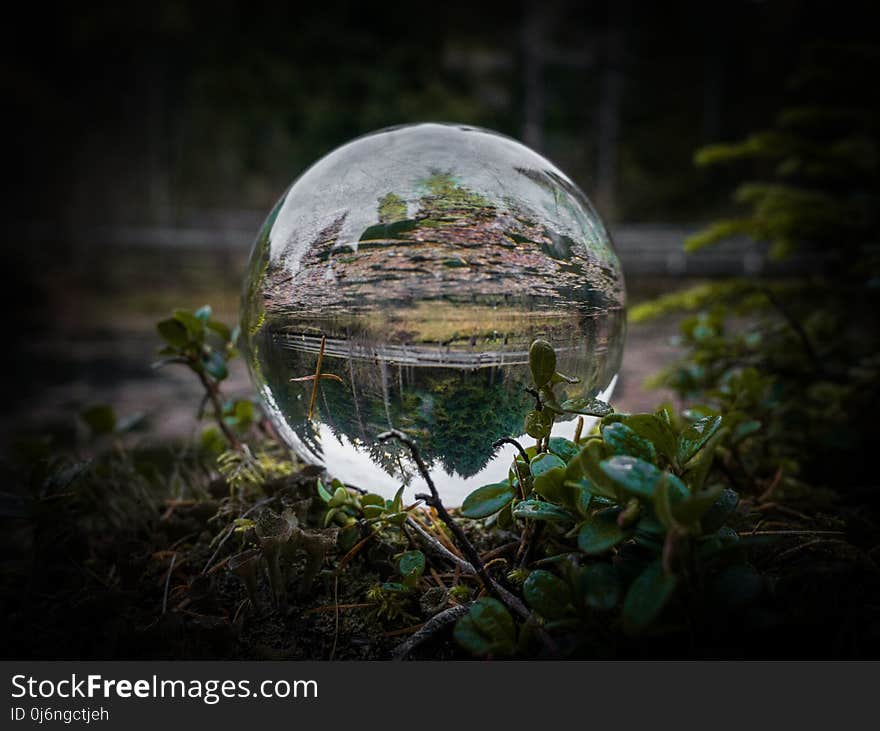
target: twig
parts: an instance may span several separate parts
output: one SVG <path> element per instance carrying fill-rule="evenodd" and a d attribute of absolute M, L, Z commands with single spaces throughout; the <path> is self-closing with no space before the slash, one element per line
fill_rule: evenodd
<path fill-rule="evenodd" d="M 453 606 L 439 613 L 430 619 L 418 630 L 397 647 L 394 652 L 394 659 L 403 660 L 417 647 L 469 612 L 470 604 Z"/>
<path fill-rule="evenodd" d="M 172 556 L 165 582 L 162 606 L 162 615 L 166 614 L 167 610 L 168 597 L 171 577 L 175 564 L 177 556 L 176 551 Z"/>
<path fill-rule="evenodd" d="M 241 443 L 231 430 L 224 420 L 222 406 L 220 402 L 218 394 L 219 388 L 216 384 L 212 384 L 203 371 L 197 371 L 198 376 L 212 404 L 216 422 L 227 440 L 233 449 L 240 449 Z"/>
<path fill-rule="evenodd" d="M 510 444 L 516 447 L 521 457 L 528 465 L 529 459 L 526 451 L 518 441 L 510 437 L 504 437 L 492 443 L 492 448 L 497 448 L 505 444 Z"/>
<path fill-rule="evenodd" d="M 839 544 L 848 545 L 846 541 L 834 538 L 816 538 L 788 549 L 774 557 L 774 561 L 780 561 L 783 559 L 793 555 L 809 547 L 813 547 L 818 545 Z"/>
<path fill-rule="evenodd" d="M 227 528 L 226 534 L 219 542 L 216 549 L 202 570 L 202 574 L 207 573 L 213 562 L 216 558 L 225 542 L 231 537 L 234 532 L 235 528 L 234 524 L 230 524 Z M 245 518 L 258 508 L 267 504 L 275 500 L 274 496 L 259 501 L 238 517 L 242 519 Z"/>
<path fill-rule="evenodd" d="M 478 553 L 459 525 L 454 521 L 442 502 L 416 445 L 404 434 L 398 430 L 393 429 L 378 435 L 377 440 L 383 442 L 394 438 L 408 447 L 419 471 L 431 491 L 431 495 L 417 494 L 415 498 L 423 500 L 429 506 L 434 508 L 456 538 L 467 561 L 463 561 L 450 552 L 437 541 L 431 537 L 431 546 L 441 546 L 442 553 L 450 558 L 455 565 L 467 573 L 477 575 L 487 593 L 501 601 L 530 625 L 534 626 L 537 634 L 550 653 L 557 657 L 559 653 L 558 646 L 536 619 L 529 609 L 514 595 L 489 576 Z M 424 537 L 429 534 L 417 528 L 417 532 Z M 413 526 L 417 525 L 413 519 Z"/>
<path fill-rule="evenodd" d="M 321 370 L 326 340 L 326 336 L 322 335 L 317 361 L 310 401 L 307 420 L 311 421 L 316 400 L 317 392 L 321 374 Z"/>
<path fill-rule="evenodd" d="M 453 553 L 445 546 L 428 532 L 411 517 L 407 517 L 406 524 L 414 530 L 427 546 L 431 548 L 436 554 L 449 561 L 459 570 L 472 575 L 475 573 L 474 568 L 466 561 Z"/>
<path fill-rule="evenodd" d="M 769 287 L 761 287 L 760 290 L 766 297 L 771 304 L 782 316 L 798 337 L 806 354 L 811 361 L 817 373 L 822 374 L 825 370 L 823 363 L 818 356 L 814 347 L 807 333 L 801 324 L 785 305 Z"/>
<path fill-rule="evenodd" d="M 332 661 L 334 659 L 339 635 L 339 619 L 340 617 L 338 599 L 338 573 L 334 577 L 334 594 L 335 616 L 334 639 L 329 659 Z"/>
<path fill-rule="evenodd" d="M 745 532 L 740 532 L 739 536 L 826 536 L 843 537 L 846 535 L 844 531 L 822 530 L 767 530 L 769 531 Z"/>
<path fill-rule="evenodd" d="M 408 447 L 419 471 L 429 488 L 430 494 L 417 494 L 416 497 L 435 509 L 440 517 L 454 535 L 462 551 L 475 570 L 477 575 L 487 592 L 496 598 L 500 598 L 493 581 L 486 571 L 478 552 L 459 525 L 453 519 L 443 504 L 427 468 L 423 461 L 416 445 L 404 434 L 398 430 L 391 430 L 376 437 L 381 442 L 396 439 Z"/>

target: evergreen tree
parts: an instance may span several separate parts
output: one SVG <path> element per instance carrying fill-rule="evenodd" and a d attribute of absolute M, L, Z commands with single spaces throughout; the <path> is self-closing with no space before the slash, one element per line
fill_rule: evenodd
<path fill-rule="evenodd" d="M 880 247 L 877 236 L 880 207 L 878 88 L 872 82 L 880 67 L 880 47 L 822 44 L 813 47 L 789 89 L 790 102 L 778 116 L 773 127 L 737 143 L 708 146 L 697 152 L 696 163 L 703 166 L 731 165 L 746 179 L 733 194 L 743 214 L 714 223 L 685 242 L 686 251 L 697 251 L 731 236 L 746 235 L 768 249 L 770 259 L 792 259 L 800 275 L 776 280 L 726 280 L 667 295 L 632 312 L 635 321 L 682 309 L 691 313 L 680 325 L 685 358 L 656 378 L 688 401 L 701 400 L 694 413 L 710 409 L 724 411 L 730 428 L 725 465 L 763 480 L 776 491 L 800 491 L 806 483 L 872 495 L 876 479 L 869 450 L 876 442 L 874 422 L 880 403 L 877 307 L 880 296 Z"/>

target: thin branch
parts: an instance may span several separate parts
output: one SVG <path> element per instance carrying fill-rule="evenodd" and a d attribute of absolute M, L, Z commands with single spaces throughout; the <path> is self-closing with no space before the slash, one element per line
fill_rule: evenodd
<path fill-rule="evenodd" d="M 326 340 L 326 336 L 322 335 L 320 347 L 317 359 L 317 363 L 315 372 L 308 413 L 308 420 L 311 421 L 313 414 L 321 372 L 323 358 Z"/>
<path fill-rule="evenodd" d="M 760 290 L 766 297 L 773 307 L 779 312 L 801 341 L 804 350 L 808 357 L 812 362 L 816 371 L 820 374 L 824 372 L 824 366 L 817 353 L 808 335 L 802 325 L 785 305 L 769 287 L 761 287 Z"/>
<path fill-rule="evenodd" d="M 233 449 L 240 449 L 241 443 L 231 430 L 224 420 L 222 406 L 219 399 L 219 387 L 209 381 L 205 373 L 200 370 L 197 373 L 200 380 L 213 407 L 216 422 L 227 440 Z"/>
<path fill-rule="evenodd" d="M 235 527 L 233 522 L 227 528 L 227 532 L 219 542 L 214 552 L 206 564 L 201 573 L 206 574 L 219 553 L 222 547 L 229 538 L 234 534 Z M 273 502 L 276 498 L 274 496 L 260 500 L 239 516 L 240 519 L 245 518 L 257 509 L 269 503 Z"/>
<path fill-rule="evenodd" d="M 165 582 L 162 606 L 162 615 L 166 614 L 167 610 L 168 597 L 171 577 L 177 558 L 177 552 L 174 552 L 171 559 Z"/>
<path fill-rule="evenodd" d="M 437 555 L 449 561 L 460 570 L 465 573 L 473 575 L 475 572 L 473 567 L 466 561 L 453 553 L 423 528 L 412 518 L 408 516 L 406 524 L 416 532 L 419 537 L 423 540 L 427 547 L 431 548 Z"/>
<path fill-rule="evenodd" d="M 397 647 L 394 653 L 394 659 L 403 660 L 417 647 L 448 626 L 469 612 L 470 604 L 453 606 L 439 613 L 430 619 L 415 633 Z"/>
<path fill-rule="evenodd" d="M 523 460 L 528 464 L 529 463 L 529 459 L 525 449 L 523 447 L 518 441 L 510 437 L 504 437 L 492 443 L 492 448 L 497 448 L 506 443 L 515 446 Z"/>
<path fill-rule="evenodd" d="M 487 572 L 478 552 L 459 525 L 456 523 L 443 504 L 432 479 L 415 443 L 399 430 L 392 429 L 377 436 L 378 441 L 383 442 L 395 439 L 401 442 L 409 449 L 419 471 L 429 488 L 430 494 L 418 494 L 414 497 L 423 500 L 428 505 L 434 508 L 455 537 L 458 544 L 467 559 L 474 568 L 476 573 L 487 592 L 493 596 L 500 598 L 495 584 Z"/>

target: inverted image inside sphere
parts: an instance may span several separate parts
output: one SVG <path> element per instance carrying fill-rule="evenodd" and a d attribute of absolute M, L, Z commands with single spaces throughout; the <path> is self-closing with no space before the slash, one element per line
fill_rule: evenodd
<path fill-rule="evenodd" d="M 619 366 L 625 332 L 625 294 L 620 266 L 604 226 L 582 192 L 553 164 L 514 140 L 478 128 L 420 123 L 388 129 L 356 139 L 323 157 L 293 183 L 262 227 L 252 254 L 243 298 L 242 321 L 249 367 L 264 404 L 283 438 L 307 461 L 323 464 L 338 478 L 381 492 L 419 481 L 404 450 L 375 441 L 376 435 L 392 427 L 407 431 L 420 445 L 437 483 L 453 501 L 497 473 L 506 475 L 509 457 L 504 450 L 492 454 L 491 443 L 500 437 L 521 435 L 523 414 L 529 409 L 527 351 L 534 337 L 548 338 L 557 350 L 560 368 L 581 381 L 567 387 L 566 397 L 609 393 Z M 324 376 L 314 381 L 319 358 Z"/>

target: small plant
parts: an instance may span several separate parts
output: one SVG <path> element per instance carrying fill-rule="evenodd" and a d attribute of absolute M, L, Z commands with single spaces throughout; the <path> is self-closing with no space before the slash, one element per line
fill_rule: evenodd
<path fill-rule="evenodd" d="M 176 310 L 171 318 L 160 321 L 157 325 L 157 331 L 166 344 L 159 352 L 161 358 L 153 366 L 159 368 L 171 364 L 183 364 L 199 378 L 205 392 L 204 400 L 199 410 L 201 416 L 206 405 L 211 404 L 216 424 L 230 446 L 237 449 L 241 443 L 233 428 L 244 430 L 254 421 L 253 404 L 248 400 L 224 403 L 220 385 L 228 376 L 228 362 L 238 354 L 236 344 L 239 334 L 238 327 L 232 329 L 213 318 L 212 308 L 206 305 L 193 312 L 181 309 Z"/>
<path fill-rule="evenodd" d="M 705 415 L 676 428 L 667 409 L 641 414 L 617 414 L 602 403 L 554 405 L 552 381 L 555 375 L 555 355 L 547 342 L 536 340 L 530 351 L 530 368 L 543 411 L 532 411 L 526 421 L 550 410 L 549 424 L 560 413 L 593 413 L 601 416 L 595 432 L 572 441 L 540 431 L 537 446 L 519 449 L 505 482 L 480 487 L 465 498 L 460 515 L 473 519 L 495 518 L 497 522 L 520 527 L 526 557 L 539 541 L 544 555 L 538 562 L 542 568 L 530 569 L 525 564 L 509 573 L 514 584 L 521 584 L 522 596 L 548 630 L 577 634 L 592 614 L 611 611 L 620 604 L 623 628 L 636 635 L 650 627 L 674 597 L 680 584 L 706 582 L 736 561 L 737 533 L 724 525 L 736 508 L 739 496 L 719 482 L 707 483 L 716 449 L 727 433 L 719 415 Z M 521 639 L 513 635 L 514 621 L 503 604 L 489 597 L 475 604 L 458 623 L 455 635 L 461 645 L 475 654 L 501 656 L 529 643 L 530 624 L 521 624 Z"/>

